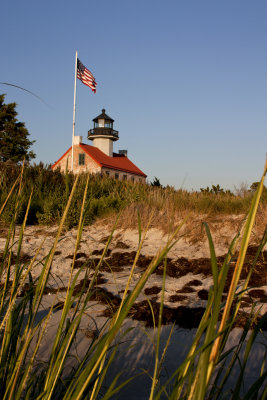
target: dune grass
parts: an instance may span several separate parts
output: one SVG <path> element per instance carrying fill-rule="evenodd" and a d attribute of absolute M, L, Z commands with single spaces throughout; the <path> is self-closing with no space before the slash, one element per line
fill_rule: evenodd
<path fill-rule="evenodd" d="M 127 220 L 127 226 L 135 227 L 136 221 L 133 213 L 138 208 L 143 222 L 149 220 L 151 207 L 155 210 L 154 217 L 152 222 L 154 226 L 166 226 L 171 216 L 180 217 L 189 212 L 206 215 L 231 214 L 247 214 L 253 196 L 252 192 L 247 191 L 245 195 L 240 196 L 225 192 L 212 193 L 205 191 L 196 191 L 176 190 L 172 187 L 168 186 L 164 188 L 112 179 L 105 176 L 91 175 L 88 184 L 84 217 L 84 222 L 87 226 L 97 219 L 115 215 L 123 210 L 124 216 L 122 220 Z M 68 199 L 69 193 L 74 184 L 75 178 L 72 174 L 61 174 L 58 170 L 54 172 L 47 167 L 40 163 L 39 165 L 24 167 L 23 191 L 17 211 L 17 223 L 22 223 L 28 203 L 29 196 L 34 188 L 27 220 L 27 224 L 38 224 L 51 225 L 60 223 Z M 0 204 L 4 203 L 10 194 L 9 205 L 2 213 L 0 223 L 10 224 L 13 216 L 11 211 L 15 204 L 17 191 L 11 190 L 16 181 L 20 171 L 18 166 L 0 163 Z M 65 228 L 78 227 L 83 196 L 87 180 L 87 174 L 82 174 L 79 179 L 68 214 L 65 220 Z M 262 198 L 262 205 L 266 209 L 267 202 L 266 189 Z"/>
<path fill-rule="evenodd" d="M 115 340 L 121 330 L 129 312 L 150 276 L 161 262 L 165 265 L 162 284 L 164 289 L 166 270 L 166 257 L 179 236 L 180 231 L 186 220 L 182 221 L 136 283 L 133 290 L 128 294 L 129 289 L 150 221 L 142 232 L 140 217 L 138 222 L 139 242 L 137 253 L 122 298 L 120 305 L 98 334 L 94 336 L 85 354 L 80 354 L 70 369 L 69 364 L 73 357 L 76 340 L 83 319 L 90 305 L 99 270 L 110 244 L 115 227 L 111 233 L 99 262 L 93 271 L 89 271 L 85 265 L 75 273 L 74 264 L 81 239 L 83 227 L 87 220 L 88 204 L 94 199 L 87 194 L 92 190 L 91 176 L 76 178 L 69 188 L 65 198 L 64 209 L 60 218 L 57 234 L 50 252 L 43 261 L 43 267 L 40 276 L 34 282 L 31 272 L 38 256 L 39 249 L 30 261 L 20 263 L 20 257 L 24 232 L 34 195 L 34 189 L 29 193 L 21 225 L 17 226 L 18 216 L 21 212 L 21 204 L 25 201 L 23 168 L 16 177 L 0 207 L 0 215 L 4 214 L 7 207 L 12 217 L 0 266 L 0 397 L 5 400 L 34 399 L 87 399 L 110 398 L 121 390 L 130 380 L 120 381 L 120 371 L 107 389 L 102 385 L 114 358 L 119 345 Z M 210 290 L 206 310 L 200 323 L 188 354 L 183 362 L 164 385 L 160 381 L 161 370 L 171 334 L 161 355 L 159 351 L 161 319 L 164 300 L 164 290 L 162 292 L 158 326 L 154 323 L 157 334 L 155 353 L 155 366 L 152 378 L 150 399 L 216 399 L 223 398 L 225 386 L 235 365 L 241 363 L 240 373 L 232 393 L 232 399 L 240 399 L 243 378 L 249 355 L 267 317 L 252 313 L 244 328 L 239 343 L 230 351 L 226 351 L 227 340 L 234 325 L 240 305 L 240 301 L 247 288 L 251 272 L 242 287 L 238 287 L 239 278 L 263 188 L 263 184 L 267 169 L 266 163 L 263 175 L 257 190 L 253 197 L 243 230 L 234 239 L 221 269 L 218 268 L 212 237 L 208 225 L 205 224 L 206 233 L 209 240 L 213 286 Z M 51 347 L 44 361 L 40 360 L 39 353 L 53 313 L 57 311 L 56 296 L 44 316 L 40 316 L 53 260 L 62 233 L 70 212 L 79 196 L 78 227 L 70 278 L 65 299 Z M 267 392 L 266 386 L 267 374 L 263 358 L 263 365 L 258 379 L 245 395 L 244 399 L 266 398 Z M 222 297 L 230 263 L 236 247 L 240 248 L 226 302 L 223 304 Z M 87 278 L 91 272 L 89 288 L 83 286 L 78 294 L 74 290 L 83 270 Z M 129 187 L 118 186 L 109 180 L 104 180 L 101 185 L 110 185 L 127 193 Z M 257 258 L 267 241 L 267 236 L 265 231 L 251 270 Z M 15 265 L 12 261 L 15 243 L 15 233 L 19 228 L 19 238 L 16 244 L 17 251 Z M 142 187 L 135 193 L 146 192 L 146 187 Z M 245 346 L 245 353 L 241 360 L 241 350 Z M 85 181 L 83 186 L 79 186 L 80 179 Z M 156 194 L 161 199 L 161 192 L 150 192 Z M 252 321 L 256 328 L 250 330 Z M 27 282 L 27 290 L 22 291 Z M 133 191 L 138 190 L 133 186 Z"/>

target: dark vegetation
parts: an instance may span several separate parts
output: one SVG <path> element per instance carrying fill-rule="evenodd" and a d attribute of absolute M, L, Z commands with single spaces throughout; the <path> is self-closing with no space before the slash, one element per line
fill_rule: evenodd
<path fill-rule="evenodd" d="M 161 288 L 157 286 L 152 286 L 154 287 L 146 288 L 144 291 L 145 294 L 147 295 L 158 294 L 161 290 Z"/>
<path fill-rule="evenodd" d="M 218 184 L 216 185 L 212 185 L 212 186 L 210 189 L 209 186 L 205 188 L 200 188 L 200 190 L 202 193 L 217 194 L 215 195 L 220 194 L 233 195 L 233 193 L 229 190 L 225 190 L 222 188 Z"/>
<path fill-rule="evenodd" d="M 248 190 L 244 196 L 235 196 L 219 190 L 215 193 L 210 191 L 190 192 L 183 190 L 176 190 L 172 187 L 165 187 L 154 185 L 135 184 L 131 182 L 119 181 L 96 175 L 91 175 L 89 181 L 89 188 L 87 194 L 85 210 L 85 225 L 89 225 L 96 219 L 117 214 L 123 210 L 123 220 L 131 219 L 138 209 L 142 217 L 150 213 L 152 209 L 155 210 L 155 222 L 162 213 L 168 218 L 176 214 L 189 211 L 211 215 L 220 213 L 233 214 L 238 214 L 247 212 L 254 190 Z M 38 165 L 24 166 L 20 204 L 17 220 L 17 224 L 21 222 L 25 212 L 30 194 L 33 191 L 31 204 L 27 224 L 37 224 L 52 225 L 59 222 L 65 208 L 69 194 L 72 188 L 75 178 L 72 174 L 63 174 L 58 171 L 53 172 L 49 167 L 41 163 Z M 0 203 L 3 204 L 20 172 L 21 166 L 8 162 L 0 162 Z M 87 176 L 83 174 L 79 176 L 79 180 L 65 224 L 67 228 L 77 226 L 79 219 L 79 213 L 85 188 Z M 1 217 L 1 222 L 8 225 L 11 221 L 18 191 L 13 192 L 9 201 L 9 207 L 6 207 Z M 262 203 L 267 205 L 267 190 L 263 190 Z"/>
<path fill-rule="evenodd" d="M 169 296 L 168 300 L 173 306 L 163 305 L 162 325 L 174 323 L 187 329 L 197 328 L 205 309 L 202 307 L 189 307 L 185 304 L 190 294 L 195 292 L 199 299 L 207 301 L 209 294 L 207 289 L 199 288 L 203 283 L 197 279 L 192 279 L 180 289 L 176 290 L 176 294 Z M 267 297 L 264 290 L 254 287 L 267 285 L 267 251 L 263 251 L 256 259 L 257 247 L 249 245 L 243 269 L 241 273 L 241 279 L 245 280 L 250 268 L 255 260 L 254 267 L 249 283 L 252 288 L 247 291 L 241 302 L 242 307 L 250 307 L 254 302 L 267 303 Z M 167 257 L 166 272 L 168 276 L 178 278 L 191 272 L 202 275 L 204 278 L 212 276 L 211 265 L 211 259 L 205 258 L 189 260 L 184 258 L 172 259 Z M 105 288 L 98 285 L 107 284 L 107 280 L 100 272 L 94 282 L 89 301 L 98 301 L 106 306 L 103 315 L 111 318 L 121 304 L 121 296 L 112 293 Z M 146 300 L 136 302 L 130 310 L 129 317 L 136 320 L 144 321 L 147 326 L 153 327 L 153 318 L 151 312 L 152 307 L 156 323 L 158 322 L 160 303 L 156 297 L 150 297 L 150 303 Z M 123 271 L 127 265 L 131 265 L 136 257 L 136 252 L 112 252 L 109 248 L 100 266 L 99 271 L 105 271 L 114 273 Z M 87 268 L 92 271 L 96 268 L 100 261 L 100 257 L 92 257 L 82 252 L 78 252 L 74 264 L 74 269 Z M 74 287 L 73 296 L 79 295 L 88 289 L 91 282 L 90 278 L 84 278 Z M 147 269 L 153 258 L 140 254 L 136 266 L 142 270 Z M 30 293 L 34 294 L 37 287 L 34 282 L 30 284 L 24 284 L 18 297 L 24 297 Z M 67 287 L 54 287 L 46 286 L 43 294 L 54 294 L 67 291 Z M 248 312 L 242 311 L 238 315 L 235 326 L 244 326 L 248 320 Z M 152 296 L 161 293 L 161 286 L 152 286 L 144 289 L 145 296 Z M 224 293 L 228 291 L 234 268 L 230 267 L 229 274 L 226 280 Z M 31 257 L 26 254 L 20 253 L 19 262 L 30 263 Z M 162 274 L 164 266 L 162 262 L 155 270 L 155 274 Z M 64 303 L 60 302 L 55 305 L 55 312 L 63 308 Z M 220 269 L 225 256 L 216 257 Z M 13 252 L 10 262 L 14 265 L 18 256 Z M 13 283 L 11 279 L 6 285 L 9 291 Z M 104 250 L 95 251 L 94 256 L 99 256 Z M 222 301 L 226 301 L 227 294 L 223 294 Z M 175 303 L 185 301 L 184 305 L 175 305 Z M 74 258 L 72 253 L 65 258 Z M 238 256 L 234 253 L 233 260 Z M 0 289 L 5 286 L 2 282 Z M 264 323 L 263 330 L 267 329 Z"/>
<path fill-rule="evenodd" d="M 29 161 L 36 156 L 30 148 L 35 142 L 29 140 L 29 133 L 26 128 L 24 123 L 17 120 L 16 103 L 4 104 L 5 95 L 1 94 L 0 97 L 0 161 L 6 162 L 7 161 L 13 163 L 18 163 L 24 160 Z"/>

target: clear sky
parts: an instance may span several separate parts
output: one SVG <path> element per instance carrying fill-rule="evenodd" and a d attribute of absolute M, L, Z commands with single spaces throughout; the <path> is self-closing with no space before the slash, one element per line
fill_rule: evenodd
<path fill-rule="evenodd" d="M 153 180 L 155 175 L 162 183 L 191 190 L 216 184 L 232 189 L 244 182 L 249 184 L 260 179 L 263 168 L 267 146 L 267 0 L 81 0 L 77 1 L 59 0 L 50 1 L 16 0 L 1 3 L 1 44 L 0 81 L 20 85 L 41 97 L 47 105 L 27 93 L 11 87 L 0 85 L 0 93 L 7 93 L 6 102 L 16 102 L 20 120 L 25 122 L 32 140 L 37 140 L 33 149 L 37 155 L 36 162 L 53 163 L 71 146 L 75 56 L 75 50 L 84 65 L 92 71 L 98 84 L 96 94 L 77 80 L 76 134 L 83 136 L 84 143 L 92 144 L 87 139 L 87 132 L 92 126 L 92 119 L 98 115 L 104 106 L 107 114 L 115 120 L 114 129 L 119 130 L 120 140 L 115 143 L 114 150 L 128 149 L 129 158 Z"/>

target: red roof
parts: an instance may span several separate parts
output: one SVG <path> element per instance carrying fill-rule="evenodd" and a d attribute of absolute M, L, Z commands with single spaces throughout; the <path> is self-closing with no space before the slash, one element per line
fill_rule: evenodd
<path fill-rule="evenodd" d="M 144 178 L 148 176 L 142 172 L 138 167 L 129 160 L 126 156 L 114 153 L 112 158 L 108 156 L 96 147 L 84 144 L 78 144 L 84 151 L 86 153 L 96 162 L 102 167 L 108 168 L 116 170 L 123 171 L 137 175 L 143 176 Z M 70 148 L 52 167 L 53 169 L 57 165 L 60 160 L 72 149 Z"/>

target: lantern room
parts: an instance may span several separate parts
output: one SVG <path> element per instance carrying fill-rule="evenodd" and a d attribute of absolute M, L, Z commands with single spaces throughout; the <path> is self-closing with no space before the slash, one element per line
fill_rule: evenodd
<path fill-rule="evenodd" d="M 119 140 L 119 132 L 113 129 L 114 120 L 107 115 L 103 107 L 102 113 L 93 119 L 94 127 L 88 131 L 88 139 L 93 141 L 94 146 L 98 148 L 102 151 L 108 156 L 113 157 L 113 142 Z"/>

